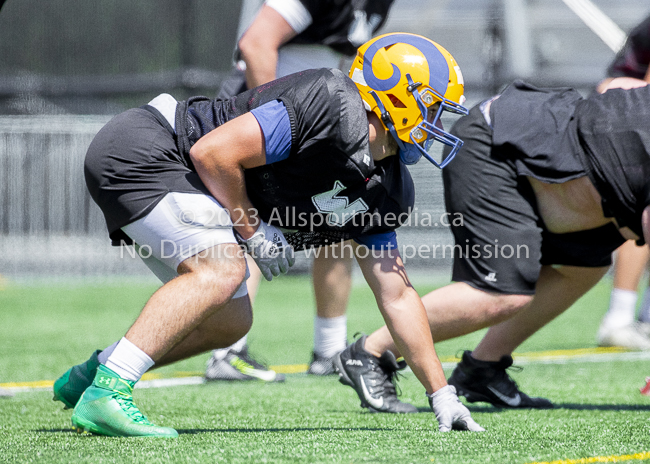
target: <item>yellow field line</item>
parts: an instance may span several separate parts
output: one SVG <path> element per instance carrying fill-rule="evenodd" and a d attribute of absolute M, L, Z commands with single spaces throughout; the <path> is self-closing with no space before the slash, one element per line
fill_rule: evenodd
<path fill-rule="evenodd" d="M 574 357 L 587 356 L 596 354 L 613 353 L 621 353 L 629 350 L 619 347 L 597 347 L 595 348 L 572 349 L 562 350 L 554 350 L 534 352 L 524 353 L 513 353 L 513 357 L 518 358 L 523 358 L 532 359 L 546 357 Z"/>
<path fill-rule="evenodd" d="M 558 350 L 551 350 L 535 352 L 518 353 L 514 351 L 513 356 L 514 360 L 532 360 L 544 358 L 576 358 L 604 354 L 610 354 L 628 352 L 628 350 L 618 347 L 597 347 L 593 348 L 574 349 Z M 441 362 L 456 362 L 460 360 L 460 358 L 453 356 L 440 357 Z"/>
<path fill-rule="evenodd" d="M 279 373 L 287 374 L 302 373 L 307 372 L 308 368 L 309 368 L 308 364 L 296 364 L 294 365 L 280 365 L 268 366 L 272 369 Z"/>
<path fill-rule="evenodd" d="M 577 358 L 605 354 L 614 354 L 627 352 L 623 348 L 611 347 L 609 348 L 590 348 L 566 350 L 556 350 L 535 352 L 519 353 L 512 354 L 516 361 L 533 361 L 542 359 L 565 358 Z M 0 383 L 0 388 L 27 389 L 37 389 L 52 388 L 54 380 L 39 380 L 41 381 Z M 143 376 L 142 380 L 152 380 L 168 378 L 202 377 L 204 372 L 198 371 L 177 371 L 170 375 L 163 375 L 156 372 L 147 373 Z M 288 374 L 305 373 L 308 368 L 308 364 L 296 364 L 292 365 L 275 365 L 269 367 L 279 373 Z M 458 362 L 459 358 L 453 356 L 441 357 L 441 362 L 446 363 Z"/>
<path fill-rule="evenodd" d="M 33 389 L 41 388 L 45 388 L 52 387 L 54 382 L 53 380 L 40 380 L 42 381 L 20 382 L 14 382 L 4 383 L 0 384 L 0 388 L 35 388 Z"/>
<path fill-rule="evenodd" d="M 610 456 L 600 456 L 576 459 L 559 460 L 547 462 L 533 462 L 527 464 L 578 464 L 601 463 L 610 463 L 626 461 L 637 460 L 639 461 L 650 460 L 650 452 L 635 453 L 637 454 Z"/>

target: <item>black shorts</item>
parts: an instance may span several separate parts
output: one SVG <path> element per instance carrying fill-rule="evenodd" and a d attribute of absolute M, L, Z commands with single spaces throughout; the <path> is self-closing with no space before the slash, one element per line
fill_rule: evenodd
<path fill-rule="evenodd" d="M 151 112 L 141 108 L 128 110 L 114 117 L 98 132 L 88 149 L 84 165 L 86 182 L 89 192 L 104 214 L 109 232 L 115 245 L 121 240 L 129 241 L 120 228 L 147 215 L 168 192 L 196 193 L 209 194 L 196 172 L 191 169 L 189 160 L 180 154 L 170 127 L 166 127 L 163 122 Z"/>
<path fill-rule="evenodd" d="M 514 161 L 506 158 L 492 147 L 491 130 L 477 106 L 455 124 L 451 132 L 463 140 L 464 144 L 454 161 L 443 170 L 446 209 L 455 218 L 462 214 L 462 225 L 453 226 L 452 230 L 456 243 L 452 279 L 483 290 L 506 294 L 534 294 L 541 266 L 554 264 L 587 267 L 607 266 L 611 264 L 611 253 L 625 241 L 614 225 L 610 224 L 591 230 L 556 235 L 545 230 L 537 209 L 535 196 L 528 180 L 517 173 Z"/>

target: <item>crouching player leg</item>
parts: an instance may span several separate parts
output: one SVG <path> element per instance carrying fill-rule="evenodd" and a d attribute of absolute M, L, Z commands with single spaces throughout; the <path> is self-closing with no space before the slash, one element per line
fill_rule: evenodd
<path fill-rule="evenodd" d="M 123 231 L 134 241 L 144 261 L 165 284 L 152 296 L 133 325 L 121 340 L 102 351 L 96 351 L 87 361 L 68 370 L 54 385 L 54 399 L 63 402 L 66 407 L 74 409 L 72 424 L 77 431 L 112 436 L 134 436 L 177 437 L 175 429 L 153 425 L 133 402 L 132 388 L 146 371 L 220 347 L 228 346 L 247 333 L 252 323 L 252 314 L 244 279 L 246 272 L 245 259 L 229 224 L 185 223 L 178 211 L 203 213 L 221 210 L 220 205 L 210 196 L 170 192 L 146 217 L 124 227 Z M 195 217 L 219 217 L 218 214 L 196 214 Z"/>
<path fill-rule="evenodd" d="M 447 384 L 441 364 L 436 354 L 425 309 L 419 296 L 410 283 L 396 245 L 395 231 L 356 239 L 359 244 L 355 245 L 355 254 L 364 276 L 375 296 L 379 308 L 396 345 L 415 375 L 425 388 L 429 403 L 439 423 L 439 431 L 461 430 L 480 431 L 485 430 L 472 419 L 469 411 L 458 399 L 454 387 Z M 364 406 L 376 411 L 411 412 L 408 406 L 395 400 L 390 404 L 384 404 L 384 399 L 393 395 L 383 395 L 383 388 L 393 388 L 390 376 L 386 376 L 384 367 L 389 361 L 390 351 L 382 354 L 366 352 L 363 347 L 364 337 L 357 342 L 355 358 L 346 358 L 347 350 L 333 358 L 341 382 L 354 388 Z M 376 246 L 377 239 L 386 242 L 381 246 Z"/>

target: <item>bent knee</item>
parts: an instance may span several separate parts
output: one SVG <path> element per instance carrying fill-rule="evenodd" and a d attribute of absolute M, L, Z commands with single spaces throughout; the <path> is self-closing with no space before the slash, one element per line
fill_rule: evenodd
<path fill-rule="evenodd" d="M 207 252 L 205 256 L 195 256 L 192 261 L 188 260 L 181 265 L 187 264 L 186 268 L 186 272 L 190 272 L 194 277 L 196 283 L 202 287 L 206 294 L 214 294 L 217 299 L 229 298 L 236 294 L 245 280 L 246 274 L 246 261 L 240 247 L 235 244 L 224 244 L 213 248 L 211 256 Z"/>

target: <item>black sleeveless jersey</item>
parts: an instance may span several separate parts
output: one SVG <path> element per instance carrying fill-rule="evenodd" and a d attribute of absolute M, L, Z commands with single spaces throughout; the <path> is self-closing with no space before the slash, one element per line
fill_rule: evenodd
<path fill-rule="evenodd" d="M 270 101 L 281 100 L 287 109 L 291 127 L 291 151 L 287 159 L 271 164 L 247 170 L 245 176 L 248 196 L 263 220 L 277 226 L 301 232 L 298 247 L 307 244 L 321 244 L 325 241 L 353 238 L 362 234 L 393 230 L 406 220 L 414 201 L 414 189 L 410 175 L 397 156 L 391 156 L 379 162 L 374 161 L 369 150 L 367 116 L 356 86 L 342 72 L 332 69 L 318 69 L 293 74 L 245 92 L 226 100 L 213 100 L 201 97 L 178 103 L 176 117 L 176 128 L 180 152 L 188 154 L 191 146 L 201 137 L 216 127 Z"/>
<path fill-rule="evenodd" d="M 519 175 L 530 176 L 547 183 L 560 183 L 585 175 L 585 171 L 578 153 L 580 149 L 575 134 L 573 116 L 577 103 L 583 99 L 578 92 L 570 88 L 540 89 L 521 81 L 515 81 L 491 104 L 491 115 L 493 130 L 493 145 L 498 148 L 499 155 L 514 162 Z"/>
<path fill-rule="evenodd" d="M 577 91 L 570 89 L 538 89 L 522 82 L 516 82 L 492 103 L 491 114 L 494 128 L 493 141 L 501 156 L 513 160 L 519 173 L 550 183 L 564 182 L 587 174 L 601 196 L 604 216 L 615 218 L 619 227 L 627 226 L 640 237 L 639 244 L 643 243 L 643 233 L 641 225 L 641 213 L 650 202 L 650 86 L 631 90 L 612 89 L 601 95 L 595 93 L 584 100 Z"/>
<path fill-rule="evenodd" d="M 372 34 L 384 24 L 391 6 L 394 0 L 299 0 L 312 16 L 312 22 L 308 28 L 292 39 L 289 43 L 304 44 L 319 44 L 326 45 L 338 52 L 353 57 L 358 47 L 372 38 Z"/>
<path fill-rule="evenodd" d="M 603 207 L 606 216 L 615 218 L 620 227 L 627 226 L 641 238 L 638 243 L 643 243 L 643 232 L 641 224 L 641 215 L 645 207 L 650 205 L 650 86 L 628 90 L 612 89 L 601 95 L 593 95 L 579 104 L 575 112 L 579 140 L 584 150 L 587 173 L 601 195 Z"/>

